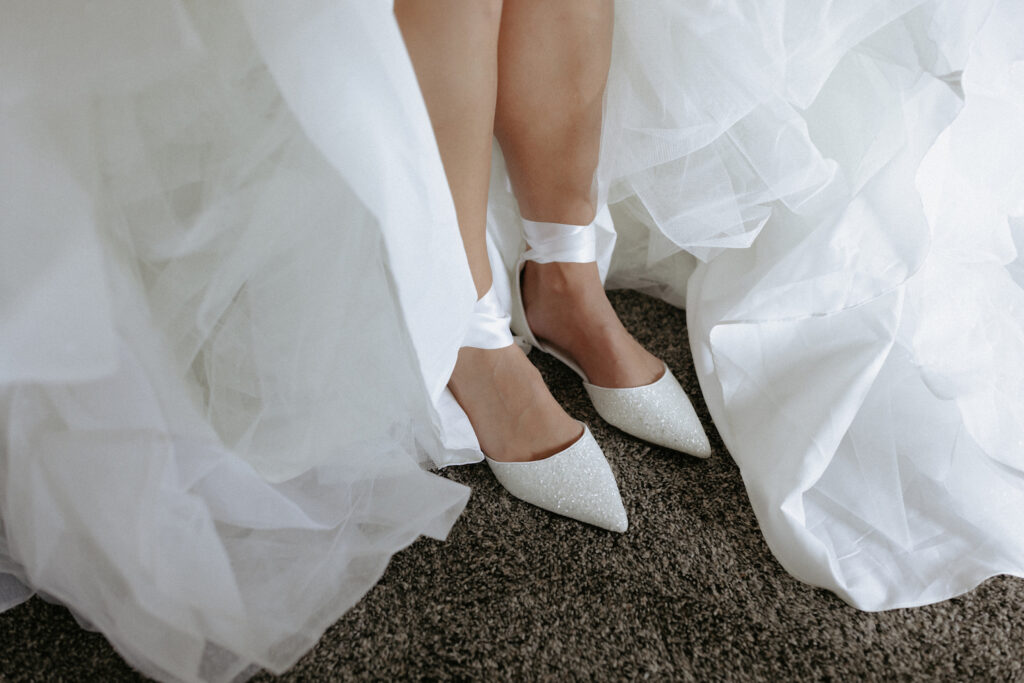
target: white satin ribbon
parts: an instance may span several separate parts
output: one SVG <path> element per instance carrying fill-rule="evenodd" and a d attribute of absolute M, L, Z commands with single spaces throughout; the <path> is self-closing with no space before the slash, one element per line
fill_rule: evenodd
<path fill-rule="evenodd" d="M 596 247 L 595 230 L 593 225 L 574 225 L 531 221 L 523 219 L 524 236 L 529 248 L 523 255 L 524 259 L 540 263 L 563 262 L 586 263 L 596 261 Z"/>
<path fill-rule="evenodd" d="M 495 349 L 507 347 L 515 342 L 509 329 L 510 316 L 502 307 L 493 285 L 485 295 L 475 303 L 469 328 L 466 333 L 462 346 L 484 349 Z"/>

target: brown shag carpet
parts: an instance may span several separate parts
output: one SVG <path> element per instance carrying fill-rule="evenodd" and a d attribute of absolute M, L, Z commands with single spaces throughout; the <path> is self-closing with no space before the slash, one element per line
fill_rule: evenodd
<path fill-rule="evenodd" d="M 554 516 L 509 497 L 482 465 L 447 469 L 443 475 L 472 487 L 471 501 L 445 544 L 424 538 L 396 556 L 379 584 L 323 636 L 317 646 L 282 678 L 261 674 L 257 681 L 288 681 L 413 678 L 448 679 L 908 680 L 1024 680 L 1024 581 L 1000 576 L 959 598 L 938 605 L 880 613 L 860 613 L 826 591 L 796 582 L 776 563 L 761 536 L 738 471 L 712 429 L 709 435 L 716 453 L 704 462 L 641 443 L 604 424 L 595 414 L 574 374 L 537 352 L 532 357 L 569 413 L 588 422 L 616 472 L 632 527 L 622 536 Z M 0 616 L 0 676 L 6 681 L 110 681 L 139 680 L 100 635 L 80 630 L 66 610 L 35 599 Z M 615 292 L 611 297 L 627 327 L 676 372 L 693 398 L 705 425 L 711 425 L 692 370 L 683 312 L 637 293 Z"/>

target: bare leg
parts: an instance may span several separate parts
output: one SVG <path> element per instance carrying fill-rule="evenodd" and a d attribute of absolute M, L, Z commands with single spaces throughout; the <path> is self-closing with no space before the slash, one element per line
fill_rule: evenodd
<path fill-rule="evenodd" d="M 611 0 L 504 0 L 498 51 L 498 84 L 495 132 L 503 151 L 522 215 L 529 220 L 585 225 L 594 219 L 596 208 L 591 190 L 599 152 L 603 95 L 610 62 L 613 12 Z M 568 351 L 595 384 L 612 387 L 640 386 L 655 380 L 662 372 L 662 363 L 641 347 L 622 326 L 603 291 L 596 264 L 557 263 L 539 264 L 529 262 L 523 272 L 523 291 L 528 321 L 536 335 Z"/>
<path fill-rule="evenodd" d="M 395 0 L 394 10 L 427 107 L 454 202 L 461 233 L 478 297 L 483 296 L 491 286 L 492 277 L 486 252 L 485 229 L 497 78 L 496 50 L 502 0 Z"/>
<path fill-rule="evenodd" d="M 486 293 L 492 282 L 485 241 L 486 213 L 497 80 L 497 45 L 502 0 L 395 0 L 395 15 L 408 49 L 432 123 L 455 206 L 461 233 L 478 297 Z M 515 345 L 497 350 L 461 348 L 449 386 L 470 419 L 484 452 L 494 460 L 536 460 L 559 451 L 578 438 L 582 430 L 552 398 L 539 374 Z"/>

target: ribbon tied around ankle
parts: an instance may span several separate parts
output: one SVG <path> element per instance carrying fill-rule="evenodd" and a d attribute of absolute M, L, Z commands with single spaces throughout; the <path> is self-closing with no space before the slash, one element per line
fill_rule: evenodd
<path fill-rule="evenodd" d="M 524 259 L 540 263 L 562 262 L 587 263 L 596 261 L 596 243 L 594 225 L 585 226 L 531 221 L 523 219 L 524 237 L 530 248 L 523 255 Z"/>
<path fill-rule="evenodd" d="M 463 342 L 462 346 L 484 349 L 496 349 L 510 346 L 514 341 L 509 327 L 510 321 L 510 316 L 502 307 L 493 287 L 475 303 L 470 324 Z"/>

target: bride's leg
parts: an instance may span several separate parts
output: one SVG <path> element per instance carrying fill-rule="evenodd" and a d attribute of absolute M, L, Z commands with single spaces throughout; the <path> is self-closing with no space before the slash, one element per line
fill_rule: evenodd
<path fill-rule="evenodd" d="M 394 12 L 411 58 L 430 118 L 455 206 L 461 233 L 478 297 L 488 292 L 492 279 L 484 240 L 490 170 L 497 77 L 496 51 L 502 0 L 395 0 Z"/>
<path fill-rule="evenodd" d="M 487 293 L 493 279 L 486 254 L 485 228 L 497 79 L 497 44 L 502 0 L 395 0 L 395 15 L 408 49 L 425 100 L 456 209 L 460 229 L 478 296 Z M 539 374 L 517 346 L 493 350 L 461 348 L 449 386 L 470 419 L 485 454 L 496 460 L 534 460 L 560 451 L 579 437 L 581 429 L 552 398 Z"/>
<path fill-rule="evenodd" d="M 584 226 L 593 220 L 596 210 L 592 188 L 599 153 L 603 95 L 610 62 L 613 12 L 611 0 L 505 0 L 498 50 L 498 84 L 495 132 L 505 156 L 509 174 L 524 219 Z M 523 294 L 529 323 L 535 334 L 568 351 L 596 385 L 615 387 L 638 386 L 654 381 L 662 372 L 662 363 L 642 348 L 621 325 L 603 290 L 596 264 L 562 263 L 539 264 L 528 262 L 523 275 Z"/>

